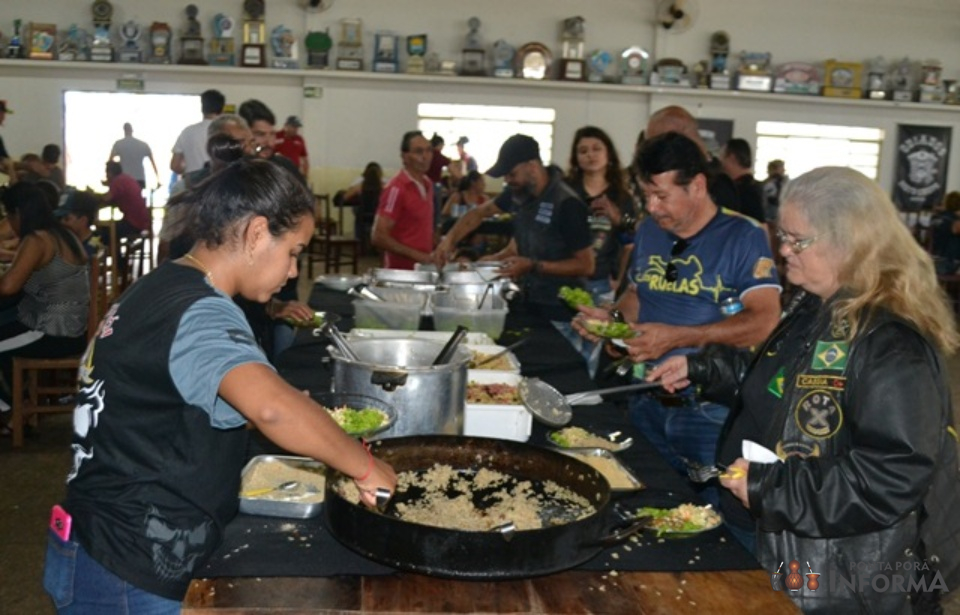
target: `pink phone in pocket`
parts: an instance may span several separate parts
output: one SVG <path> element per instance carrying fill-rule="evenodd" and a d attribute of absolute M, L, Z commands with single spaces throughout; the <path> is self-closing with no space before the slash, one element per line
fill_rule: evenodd
<path fill-rule="evenodd" d="M 65 542 L 70 540 L 72 521 L 72 516 L 59 505 L 54 505 L 51 512 L 50 527 L 59 538 Z"/>

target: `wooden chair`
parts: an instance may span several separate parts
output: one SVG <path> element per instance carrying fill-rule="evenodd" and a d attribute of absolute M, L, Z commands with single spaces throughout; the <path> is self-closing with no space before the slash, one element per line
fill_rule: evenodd
<path fill-rule="evenodd" d="M 121 255 L 120 242 L 116 230 L 116 223 L 112 220 L 98 221 L 95 226 L 100 237 L 108 236 L 109 240 L 104 242 L 104 255 L 100 280 L 102 284 L 102 294 L 108 304 L 116 300 L 122 292 L 123 288 L 119 264 Z"/>
<path fill-rule="evenodd" d="M 74 412 L 73 397 L 77 390 L 77 377 L 81 356 L 59 358 L 43 358 L 13 357 L 12 406 L 11 418 L 12 444 L 15 449 L 23 446 L 25 424 L 29 421 L 36 426 L 39 415 L 45 414 Z M 101 303 L 100 281 L 106 258 L 106 251 L 102 251 L 90 263 L 90 305 L 87 327 L 87 340 L 94 336 L 107 303 Z M 64 398 L 69 398 L 64 404 Z"/>
<path fill-rule="evenodd" d="M 313 265 L 315 261 L 322 260 L 325 273 L 340 271 L 341 266 L 350 265 L 352 274 L 357 274 L 359 269 L 360 241 L 354 237 L 342 235 L 342 208 L 340 227 L 331 218 L 331 206 L 329 194 L 316 195 L 317 208 L 316 217 L 316 228 L 306 251 L 308 277 L 313 278 Z"/>

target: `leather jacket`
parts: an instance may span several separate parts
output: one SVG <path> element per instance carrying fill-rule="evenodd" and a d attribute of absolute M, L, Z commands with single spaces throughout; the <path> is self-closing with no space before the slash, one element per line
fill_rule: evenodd
<path fill-rule="evenodd" d="M 754 354 L 715 346 L 689 358 L 689 374 L 705 398 L 733 404 L 720 441 L 720 461 L 729 463 L 739 456 L 743 439 L 751 439 L 776 452 L 783 463 L 750 463 L 747 481 L 750 513 L 756 519 L 758 559 L 772 573 L 780 565 L 783 582 L 791 560 L 799 561 L 805 576 L 808 564 L 820 575 L 818 592 L 803 586 L 789 595 L 806 612 L 850 612 L 889 613 L 910 612 L 907 591 L 875 590 L 899 574 L 904 589 L 918 576 L 918 520 L 940 456 L 944 416 L 949 417 L 950 403 L 943 363 L 932 346 L 912 325 L 883 310 L 877 310 L 850 343 L 844 341 L 846 330 L 833 330 L 830 323 L 830 305 L 808 295 L 795 302 L 765 344 Z M 725 489 L 724 511 L 734 498 Z M 887 577 L 873 585 L 873 578 Z"/>

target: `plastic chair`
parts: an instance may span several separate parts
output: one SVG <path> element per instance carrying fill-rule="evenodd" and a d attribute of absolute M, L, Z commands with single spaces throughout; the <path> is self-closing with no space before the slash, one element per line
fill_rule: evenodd
<path fill-rule="evenodd" d="M 23 446 L 24 430 L 27 421 L 36 426 L 39 415 L 46 414 L 74 412 L 73 397 L 77 390 L 77 375 L 81 360 L 80 356 L 57 358 L 41 358 L 13 357 L 13 370 L 11 426 L 13 447 L 18 448 Z M 105 264 L 106 252 L 102 251 L 90 263 L 90 307 L 88 315 L 87 334 L 88 341 L 95 335 L 106 304 L 101 302 L 101 269 Z"/>

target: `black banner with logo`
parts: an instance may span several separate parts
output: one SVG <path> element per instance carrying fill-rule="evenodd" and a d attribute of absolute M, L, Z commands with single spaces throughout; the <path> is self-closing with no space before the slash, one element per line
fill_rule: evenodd
<path fill-rule="evenodd" d="M 892 200 L 903 211 L 917 211 L 923 209 L 931 209 L 943 200 L 947 179 L 947 174 L 952 127 L 907 125 L 899 124 L 898 129 L 896 174 Z"/>

